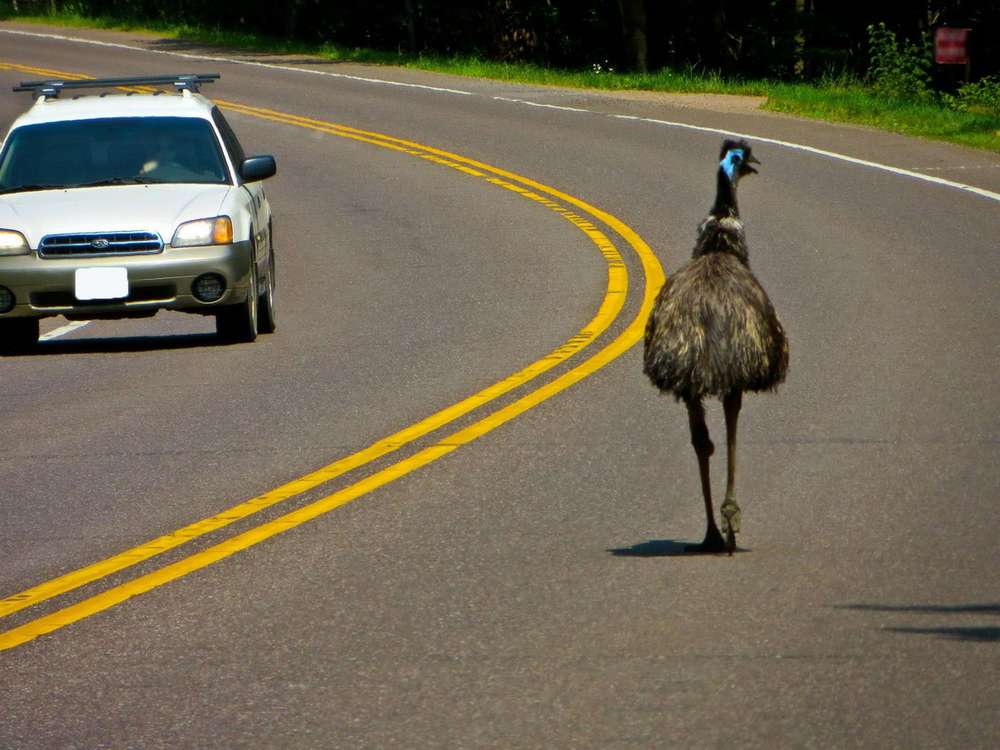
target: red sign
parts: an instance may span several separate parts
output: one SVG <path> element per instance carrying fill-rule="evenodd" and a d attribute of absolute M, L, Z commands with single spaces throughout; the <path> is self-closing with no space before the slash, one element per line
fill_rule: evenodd
<path fill-rule="evenodd" d="M 967 43 L 969 29 L 963 28 L 940 27 L 935 30 L 935 62 L 939 64 L 965 64 L 969 62 Z"/>

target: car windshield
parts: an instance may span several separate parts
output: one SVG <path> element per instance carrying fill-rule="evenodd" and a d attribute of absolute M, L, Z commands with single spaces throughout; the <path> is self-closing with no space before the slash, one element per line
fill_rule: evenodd
<path fill-rule="evenodd" d="M 203 119 L 187 117 L 132 117 L 66 121 L 22 126 L 11 132 L 0 155 L 0 194 L 36 190 L 131 184 L 191 183 L 225 184 L 229 182 L 219 145 L 209 122 Z"/>

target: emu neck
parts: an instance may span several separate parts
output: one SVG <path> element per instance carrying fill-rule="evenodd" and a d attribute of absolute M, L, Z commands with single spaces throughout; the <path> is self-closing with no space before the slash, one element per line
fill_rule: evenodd
<path fill-rule="evenodd" d="M 711 253 L 728 253 L 734 255 L 745 264 L 749 265 L 748 252 L 743 225 L 738 213 L 735 186 L 720 168 L 718 175 L 718 189 L 715 203 L 710 212 L 699 228 L 698 238 L 693 254 L 694 258 Z"/>
<path fill-rule="evenodd" d="M 739 216 L 736 193 L 736 185 L 726 174 L 721 167 L 717 172 L 717 190 L 715 202 L 710 212 L 711 215 L 718 218 L 735 217 Z"/>

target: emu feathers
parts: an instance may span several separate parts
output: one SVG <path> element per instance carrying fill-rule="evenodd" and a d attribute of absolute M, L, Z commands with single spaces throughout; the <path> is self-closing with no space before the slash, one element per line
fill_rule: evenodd
<path fill-rule="evenodd" d="M 669 279 L 661 290 L 647 324 L 645 335 L 645 372 L 656 387 L 681 399 L 689 400 L 712 396 L 721 397 L 735 391 L 759 391 L 772 389 L 784 379 L 788 358 L 787 342 L 770 300 L 743 260 L 731 252 L 710 252 L 693 259 Z"/>
<path fill-rule="evenodd" d="M 789 360 L 786 336 L 767 295 L 750 270 L 745 236 L 736 201 L 737 184 L 742 177 L 757 172 L 750 164 L 757 163 L 747 142 L 726 140 L 721 148 L 715 201 L 707 218 L 701 223 L 692 259 L 665 282 L 655 301 L 645 331 L 644 370 L 655 386 L 686 402 L 692 444 L 698 460 L 707 524 L 704 541 L 686 549 L 696 553 L 735 552 L 735 535 L 740 532 L 742 512 L 735 498 L 737 427 L 743 391 L 771 390 L 784 380 Z M 721 531 L 715 521 L 709 462 L 714 452 L 702 400 L 710 395 L 721 398 L 725 415 L 727 460 L 726 498 L 720 507 Z"/>
<path fill-rule="evenodd" d="M 725 141 L 717 174 L 716 200 L 709 215 L 700 225 L 692 259 L 667 279 L 656 300 L 645 330 L 644 371 L 656 387 L 688 402 L 710 396 L 723 397 L 733 392 L 771 390 L 784 380 L 788 362 L 787 338 L 767 295 L 750 270 L 745 236 L 736 201 L 736 186 L 741 177 L 757 172 L 749 163 L 758 163 L 746 141 Z"/>

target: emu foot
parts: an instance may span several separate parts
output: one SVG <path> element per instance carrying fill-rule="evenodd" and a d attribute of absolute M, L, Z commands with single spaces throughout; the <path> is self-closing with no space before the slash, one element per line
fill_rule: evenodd
<path fill-rule="evenodd" d="M 710 554 L 723 552 L 726 548 L 724 539 L 718 528 L 713 523 L 707 530 L 704 540 L 699 544 L 685 545 L 684 552 L 691 554 Z"/>
<path fill-rule="evenodd" d="M 725 536 L 725 547 L 731 557 L 735 549 L 735 535 L 740 531 L 741 519 L 741 511 L 739 507 L 732 498 L 726 498 L 720 509 L 720 514 L 722 518 L 722 531 Z"/>

